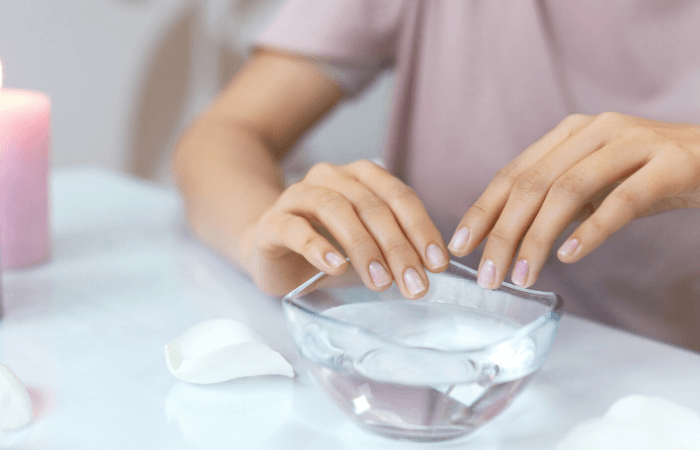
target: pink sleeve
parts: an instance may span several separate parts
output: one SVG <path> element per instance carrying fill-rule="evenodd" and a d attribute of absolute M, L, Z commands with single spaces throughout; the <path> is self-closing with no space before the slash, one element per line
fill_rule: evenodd
<path fill-rule="evenodd" d="M 254 42 L 255 46 L 273 48 L 296 53 L 321 62 L 323 70 L 337 81 L 348 95 L 354 95 L 364 87 L 381 71 L 392 64 L 395 56 L 395 46 L 405 0 L 290 0 L 268 27 Z"/>

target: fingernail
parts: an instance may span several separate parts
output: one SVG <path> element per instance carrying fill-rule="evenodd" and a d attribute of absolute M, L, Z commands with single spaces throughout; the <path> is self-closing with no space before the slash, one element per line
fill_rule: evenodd
<path fill-rule="evenodd" d="M 411 295 L 416 295 L 421 292 L 425 290 L 425 285 L 423 281 L 416 271 L 412 268 L 408 268 L 404 273 L 404 282 L 408 290 Z"/>
<path fill-rule="evenodd" d="M 478 285 L 484 288 L 490 288 L 493 284 L 495 280 L 495 265 L 490 259 L 486 259 L 483 264 L 478 274 L 477 281 Z"/>
<path fill-rule="evenodd" d="M 527 280 L 528 274 L 528 262 L 524 259 L 520 259 L 516 264 L 513 271 L 512 275 L 512 279 L 513 283 L 519 286 L 524 286 Z"/>
<path fill-rule="evenodd" d="M 442 266 L 446 264 L 447 260 L 444 254 L 440 248 L 436 244 L 432 244 L 427 247 L 426 254 L 428 261 L 433 268 L 437 268 Z"/>
<path fill-rule="evenodd" d="M 578 239 L 570 239 L 563 244 L 558 251 L 558 254 L 563 257 L 566 257 L 571 255 L 575 252 L 579 245 Z"/>
<path fill-rule="evenodd" d="M 373 282 L 376 287 L 382 287 L 392 282 L 392 279 L 384 268 L 380 263 L 376 261 L 372 261 L 369 265 L 369 271 L 371 278 Z"/>
<path fill-rule="evenodd" d="M 337 254 L 333 252 L 327 252 L 325 255 L 325 260 L 331 267 L 336 268 L 337 268 L 345 262 L 345 259 L 341 257 Z"/>
<path fill-rule="evenodd" d="M 450 250 L 455 251 L 459 250 L 464 247 L 467 243 L 469 236 L 469 228 L 463 227 L 456 232 L 450 242 L 449 246 L 448 246 Z"/>

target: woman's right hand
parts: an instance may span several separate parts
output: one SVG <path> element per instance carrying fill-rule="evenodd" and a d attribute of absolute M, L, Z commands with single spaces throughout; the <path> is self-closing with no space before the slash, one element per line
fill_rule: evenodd
<path fill-rule="evenodd" d="M 404 296 L 413 299 L 421 297 L 428 289 L 428 280 L 423 267 L 433 272 L 445 270 L 448 263 L 448 252 L 440 234 L 414 191 L 390 173 L 373 162 L 364 160 L 341 166 L 322 163 L 311 168 L 303 180 L 288 187 L 263 215 L 250 235 L 253 240 L 249 261 L 250 272 L 260 289 L 274 295 L 284 295 L 306 280 L 317 270 L 333 275 L 339 275 L 347 269 L 345 256 L 316 229 L 320 225 L 343 248 L 363 283 L 373 291 L 384 291 L 394 280 Z"/>

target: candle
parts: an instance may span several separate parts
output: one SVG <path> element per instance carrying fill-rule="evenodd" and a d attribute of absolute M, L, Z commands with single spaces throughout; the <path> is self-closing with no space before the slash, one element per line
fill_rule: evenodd
<path fill-rule="evenodd" d="M 50 126 L 50 98 L 41 92 L 2 88 L 2 65 L 0 65 L 0 257 L 3 268 L 16 268 L 41 262 L 47 259 L 50 253 L 50 241 L 48 221 L 48 185 Z"/>

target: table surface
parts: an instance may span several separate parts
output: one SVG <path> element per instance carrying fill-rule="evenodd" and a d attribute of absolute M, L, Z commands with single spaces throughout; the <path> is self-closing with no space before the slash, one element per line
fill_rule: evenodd
<path fill-rule="evenodd" d="M 259 293 L 248 278 L 192 237 L 185 227 L 181 202 L 175 191 L 93 168 L 57 169 L 51 180 L 53 255 L 50 263 L 3 273 L 4 316 L 0 323 L 0 361 L 12 368 L 27 385 L 35 411 L 35 423 L 19 432 L 0 436 L 0 448 L 59 449 L 391 449 L 399 448 L 550 449 L 575 423 L 602 414 L 617 398 L 634 393 L 663 397 L 700 411 L 700 355 L 565 314 L 551 355 L 529 387 L 513 404 L 472 438 L 439 444 L 415 444 L 385 439 L 360 430 L 313 387 L 302 369 L 284 320 L 279 300 Z M 232 318 L 248 324 L 271 346 L 291 362 L 298 377 L 258 377 L 199 387 L 178 381 L 166 369 L 163 346 L 193 324 L 209 318 Z"/>

